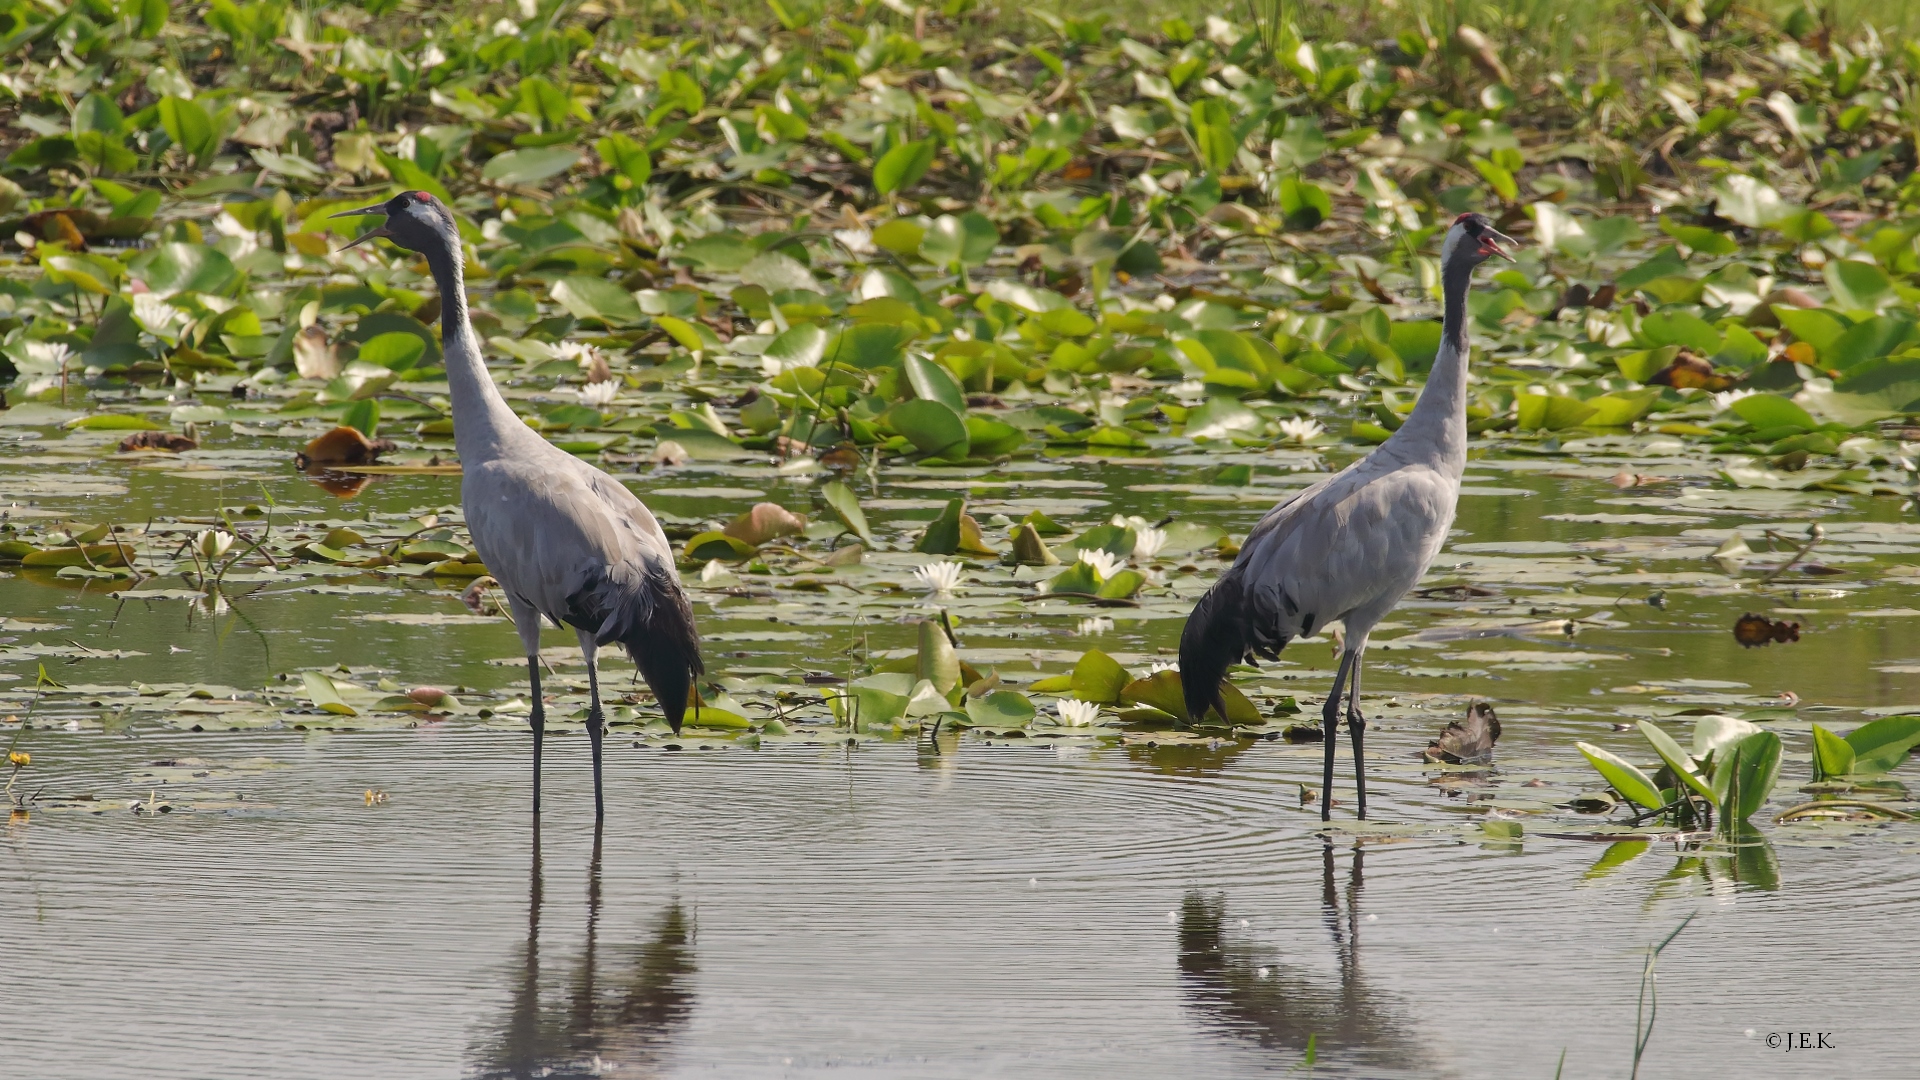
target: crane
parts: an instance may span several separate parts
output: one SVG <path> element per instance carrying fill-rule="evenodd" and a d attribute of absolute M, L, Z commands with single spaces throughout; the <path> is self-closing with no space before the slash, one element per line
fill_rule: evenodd
<path fill-rule="evenodd" d="M 1279 503 L 1253 528 L 1233 564 L 1197 603 L 1181 635 L 1179 665 L 1187 714 L 1197 721 L 1211 707 L 1226 715 L 1220 688 L 1227 669 L 1252 654 L 1272 659 L 1295 637 L 1309 636 L 1337 619 L 1345 624 L 1344 646 L 1323 715 L 1325 749 L 1321 817 L 1330 820 L 1339 709 L 1344 689 L 1354 758 L 1358 817 L 1366 818 L 1363 719 L 1359 709 L 1361 659 L 1373 628 L 1419 580 L 1443 545 L 1455 516 L 1467 445 L 1466 409 L 1468 345 L 1465 306 L 1475 268 L 1492 256 L 1513 261 L 1501 245 L 1514 243 L 1481 214 L 1458 215 L 1447 233 L 1441 258 L 1444 305 L 1443 334 L 1428 380 L 1413 411 L 1394 435 L 1359 462 Z"/>
<path fill-rule="evenodd" d="M 540 811 L 540 764 L 545 721 L 539 652 L 541 619 L 575 630 L 585 662 L 591 695 L 587 729 L 591 745 L 596 822 L 603 820 L 602 753 L 604 722 L 595 652 L 616 643 L 626 649 L 677 734 L 695 681 L 703 672 L 697 628 L 678 578 L 669 542 L 653 515 L 634 493 L 613 478 L 544 439 L 525 424 L 506 403 L 487 372 L 467 308 L 461 238 L 452 211 L 426 191 L 413 191 L 333 217 L 384 215 L 385 222 L 354 239 L 347 248 L 380 237 L 424 257 L 440 292 L 443 349 L 462 473 L 462 507 L 475 549 L 503 590 L 527 659 L 532 702 L 529 719 L 534 745 L 533 811 Z"/>

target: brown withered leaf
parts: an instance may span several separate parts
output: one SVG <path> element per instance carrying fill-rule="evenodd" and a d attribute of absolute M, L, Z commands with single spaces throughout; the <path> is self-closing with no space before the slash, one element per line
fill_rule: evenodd
<path fill-rule="evenodd" d="M 851 471 L 860 465 L 862 458 L 857 446 L 850 442 L 844 442 L 820 455 L 819 462 L 828 468 L 838 472 Z"/>
<path fill-rule="evenodd" d="M 1362 270 L 1356 268 L 1355 272 L 1365 290 L 1376 300 L 1384 306 L 1394 306 L 1398 300 L 1390 293 L 1375 279 L 1369 276 Z"/>
<path fill-rule="evenodd" d="M 813 452 L 811 446 L 805 441 L 792 438 L 786 435 L 778 435 L 773 439 L 772 450 L 774 454 L 783 461 L 808 456 Z"/>
<path fill-rule="evenodd" d="M 1799 641 L 1800 623 L 1772 619 L 1760 614 L 1746 613 L 1734 624 L 1733 633 L 1737 641 L 1744 647 L 1764 646 L 1774 642 L 1786 643 Z"/>
<path fill-rule="evenodd" d="M 1501 732 L 1501 726 L 1491 705 L 1486 702 L 1475 702 L 1470 706 L 1464 722 L 1458 721 L 1449 722 L 1422 753 L 1425 760 L 1450 764 L 1485 764 L 1492 761 L 1494 746 Z"/>
<path fill-rule="evenodd" d="M 118 452 L 123 453 L 138 451 L 159 451 L 175 453 L 196 449 L 198 445 L 197 440 L 187 435 L 165 431 L 139 431 L 128 435 L 118 444 Z"/>
<path fill-rule="evenodd" d="M 1702 389 L 1710 391 L 1722 391 L 1733 385 L 1737 380 L 1733 377 L 1716 372 L 1709 361 L 1690 351 L 1681 350 L 1669 365 L 1647 378 L 1647 385 L 1663 385 L 1681 389 Z"/>
<path fill-rule="evenodd" d="M 75 214 L 70 211 L 55 211 L 30 215 L 27 223 L 32 227 L 36 227 L 42 240 L 63 244 L 71 251 L 87 251 L 86 237 L 74 221 Z"/>
<path fill-rule="evenodd" d="M 776 538 L 797 534 L 805 529 L 806 519 L 789 511 L 775 503 L 761 502 L 737 517 L 722 530 L 724 534 L 756 547 Z"/>

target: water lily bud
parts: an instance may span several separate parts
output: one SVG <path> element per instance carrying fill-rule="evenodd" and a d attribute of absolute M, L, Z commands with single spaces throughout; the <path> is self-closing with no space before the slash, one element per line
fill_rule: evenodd
<path fill-rule="evenodd" d="M 196 536 L 196 547 L 202 556 L 210 560 L 217 558 L 225 554 L 233 544 L 235 538 L 230 534 L 220 530 L 204 530 Z"/>
<path fill-rule="evenodd" d="M 450 701 L 452 695 L 436 687 L 424 686 L 410 690 L 407 695 L 412 700 L 421 705 L 429 707 L 439 706 Z"/>

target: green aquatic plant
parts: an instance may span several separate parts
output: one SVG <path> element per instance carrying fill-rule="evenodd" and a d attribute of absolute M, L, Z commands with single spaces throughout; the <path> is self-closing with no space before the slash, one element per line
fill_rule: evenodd
<path fill-rule="evenodd" d="M 1920 716 L 1893 716 L 1872 721 L 1842 737 L 1818 724 L 1812 725 L 1814 781 L 1820 783 L 1876 778 L 1903 764 L 1915 746 L 1920 746 Z"/>
<path fill-rule="evenodd" d="M 1642 720 L 1636 725 L 1664 766 L 1653 776 L 1621 757 L 1586 742 L 1575 743 L 1578 750 L 1622 798 L 1643 809 L 1640 817 L 1664 816 L 1682 827 L 1708 821 L 1717 812 L 1723 832 L 1739 828 L 1764 805 L 1777 781 L 1782 750 L 1778 736 L 1749 722 L 1727 717 L 1705 717 L 1696 724 L 1691 754 L 1652 721 Z"/>

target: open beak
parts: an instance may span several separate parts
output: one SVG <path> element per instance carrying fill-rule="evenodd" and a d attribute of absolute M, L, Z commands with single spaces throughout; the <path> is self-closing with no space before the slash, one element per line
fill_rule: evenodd
<path fill-rule="evenodd" d="M 1488 229 L 1488 234 L 1482 241 L 1489 254 L 1496 256 L 1510 262 L 1516 262 L 1514 258 L 1503 245 L 1518 246 L 1517 242 L 1504 234 Z"/>
<path fill-rule="evenodd" d="M 364 233 L 338 250 L 344 251 L 378 237 L 388 237 L 392 235 L 383 224 Z M 385 204 L 377 204 L 370 207 L 346 211 L 330 215 L 330 219 L 336 218 L 379 214 L 384 216 L 386 212 Z"/>

